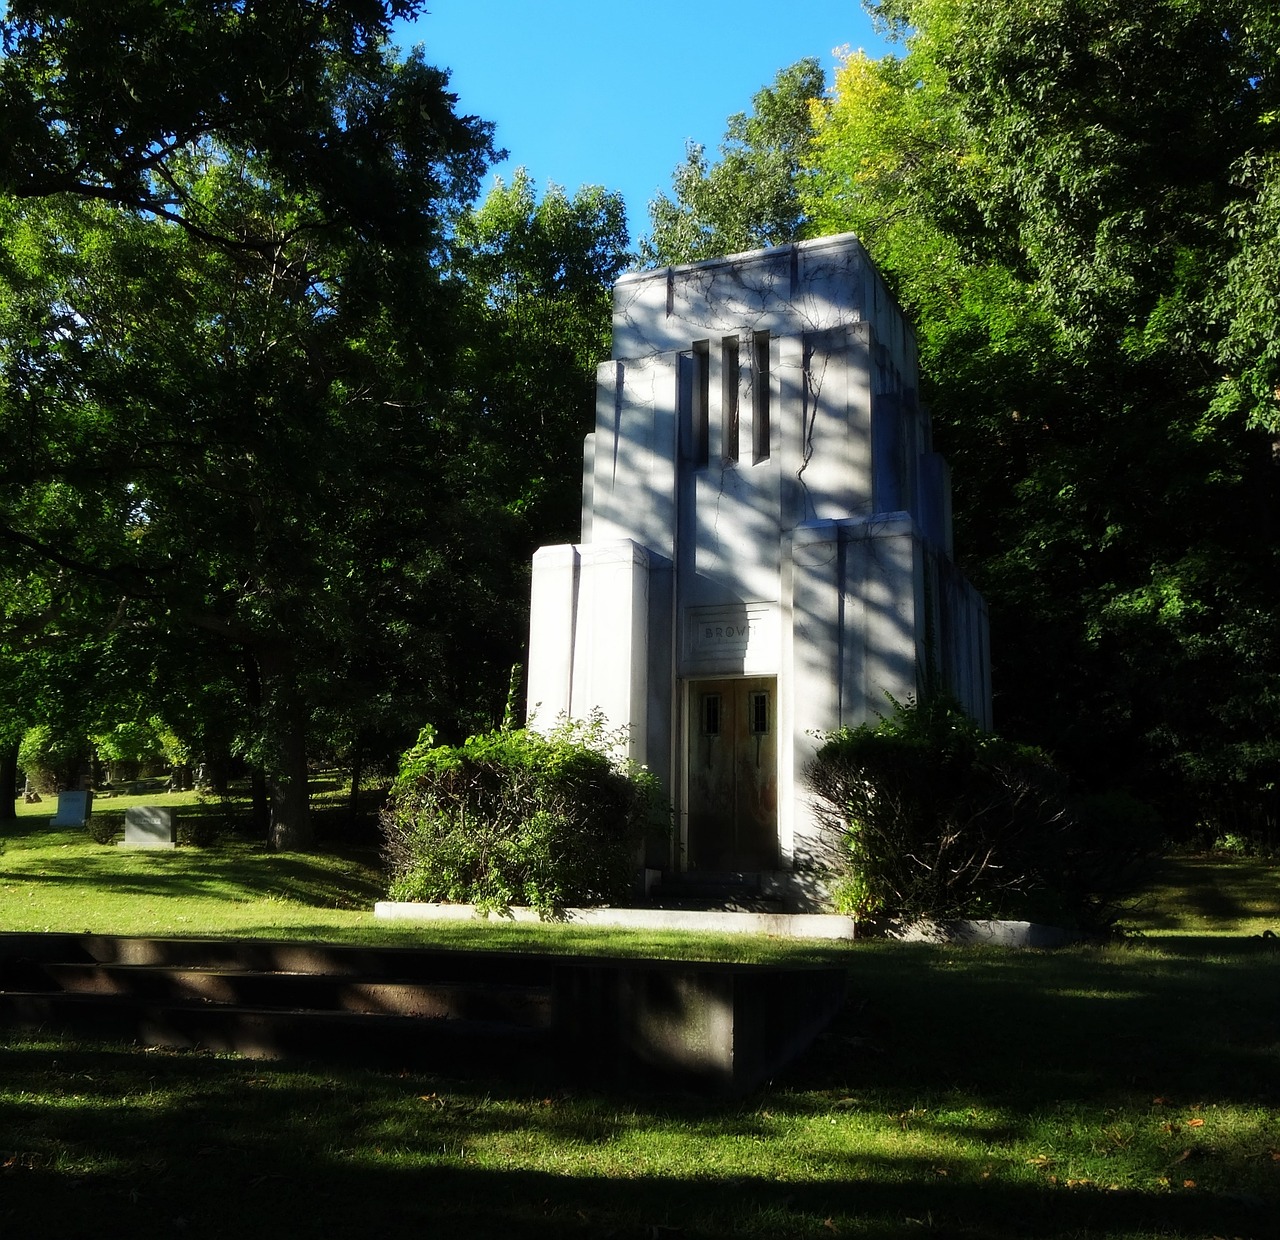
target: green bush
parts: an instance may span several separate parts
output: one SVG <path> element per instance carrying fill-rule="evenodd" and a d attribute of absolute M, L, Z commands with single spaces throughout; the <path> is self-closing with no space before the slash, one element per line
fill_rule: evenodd
<path fill-rule="evenodd" d="M 821 818 L 835 842 L 836 900 L 841 909 L 861 915 L 899 918 L 1001 916 L 1097 927 L 1115 919 L 1119 898 L 1136 883 L 1157 842 L 1150 822 L 1130 801 L 1113 797 L 1071 802 L 1065 779 L 1043 752 L 984 731 L 951 701 L 936 699 L 900 705 L 881 723 L 830 733 L 806 773 Z"/>
<path fill-rule="evenodd" d="M 116 814 L 92 813 L 87 821 L 86 828 L 91 838 L 100 845 L 112 845 L 122 828 L 122 815 Z"/>
<path fill-rule="evenodd" d="M 196 817 L 179 817 L 177 824 L 177 842 L 181 845 L 202 849 L 213 847 L 222 835 L 223 825 L 217 818 L 207 814 Z"/>
<path fill-rule="evenodd" d="M 652 775 L 615 757 L 618 738 L 605 733 L 598 719 L 585 724 L 565 723 L 550 735 L 506 728 L 470 738 L 460 747 L 435 745 L 434 730 L 425 728 L 416 745 L 404 755 L 382 822 L 392 899 L 473 904 L 487 910 L 508 910 L 512 904 L 528 905 L 547 915 L 565 906 L 615 903 L 626 899 L 631 891 L 644 832 L 660 817 L 658 787 Z"/>

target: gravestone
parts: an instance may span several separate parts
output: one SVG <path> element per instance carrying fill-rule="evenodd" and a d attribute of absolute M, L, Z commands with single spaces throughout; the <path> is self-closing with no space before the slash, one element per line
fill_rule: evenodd
<path fill-rule="evenodd" d="M 148 848 L 171 849 L 176 847 L 177 840 L 175 814 L 173 808 L 140 806 L 127 808 L 125 814 L 124 840 L 120 846 L 130 848 Z"/>
<path fill-rule="evenodd" d="M 538 550 L 533 565 L 528 702 L 531 727 L 550 728 L 561 714 L 584 719 L 594 710 L 628 732 L 630 756 L 660 777 L 677 812 L 678 831 L 668 850 L 645 857 L 647 867 L 718 874 L 755 872 L 803 906 L 815 890 L 805 875 L 821 863 L 825 845 L 802 782 L 822 732 L 869 721 L 919 693 L 928 674 L 983 724 L 991 723 L 986 605 L 952 562 L 950 487 L 946 462 L 932 449 L 929 416 L 919 403 L 915 336 L 859 242 L 848 234 L 679 267 L 626 275 L 614 286 L 613 357 L 598 369 L 596 429 L 585 445 L 581 542 Z"/>
<path fill-rule="evenodd" d="M 92 793 L 85 791 L 65 791 L 58 793 L 58 803 L 56 812 L 50 822 L 50 827 L 61 827 L 84 826 L 91 812 L 92 802 Z"/>

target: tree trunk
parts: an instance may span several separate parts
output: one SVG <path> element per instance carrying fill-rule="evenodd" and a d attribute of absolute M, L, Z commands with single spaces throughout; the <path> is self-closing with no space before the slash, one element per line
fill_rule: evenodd
<path fill-rule="evenodd" d="M 308 775 L 305 742 L 305 730 L 292 721 L 284 735 L 280 736 L 280 768 L 270 773 L 267 780 L 271 801 L 271 821 L 269 841 L 271 849 L 293 851 L 309 848 L 314 841 L 309 809 Z"/>
<path fill-rule="evenodd" d="M 0 823 L 16 822 L 16 788 L 18 772 L 19 741 L 0 746 Z"/>
<path fill-rule="evenodd" d="M 264 840 L 268 838 L 271 820 L 270 803 L 266 778 L 260 767 L 252 766 L 250 772 L 252 818 L 255 829 Z"/>
<path fill-rule="evenodd" d="M 364 747 L 362 741 L 362 735 L 358 733 L 353 747 L 351 781 L 349 800 L 349 817 L 350 829 L 353 835 L 359 831 L 359 797 L 360 785 L 363 773 Z"/>
<path fill-rule="evenodd" d="M 279 652 L 262 653 L 259 657 L 267 713 L 266 722 L 273 759 L 266 773 L 271 813 L 268 841 L 273 850 L 305 850 L 313 844 L 314 837 L 310 815 L 306 745 L 306 709 L 297 688 L 295 670 L 289 657 Z"/>
<path fill-rule="evenodd" d="M 209 783 L 214 795 L 221 799 L 227 799 L 229 795 L 229 770 L 230 760 L 227 754 L 220 751 L 212 761 L 207 763 Z"/>

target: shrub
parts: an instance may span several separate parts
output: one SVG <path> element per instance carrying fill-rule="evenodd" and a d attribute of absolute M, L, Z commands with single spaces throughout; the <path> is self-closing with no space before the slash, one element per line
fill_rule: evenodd
<path fill-rule="evenodd" d="M 100 845 L 109 845 L 114 843 L 116 837 L 122 829 L 122 815 L 116 814 L 92 813 L 87 821 L 86 828 L 91 838 Z"/>
<path fill-rule="evenodd" d="M 896 917 L 1014 916 L 1094 926 L 1115 919 L 1118 897 L 1136 881 L 1155 841 L 1145 821 L 1130 832 L 1118 821 L 1114 798 L 1071 804 L 1065 779 L 1043 752 L 984 731 L 952 701 L 935 699 L 895 707 L 893 715 L 879 723 L 830 733 L 806 772 L 820 817 L 836 842 L 836 904 L 858 915 Z"/>
<path fill-rule="evenodd" d="M 598 719 L 585 724 L 565 722 L 549 736 L 505 727 L 467 740 L 461 747 L 436 745 L 432 728 L 424 729 L 416 745 L 404 755 L 382 820 L 392 899 L 471 903 L 485 909 L 506 911 L 513 904 L 529 905 L 546 915 L 561 907 L 618 902 L 631 892 L 642 837 L 659 813 L 658 784 L 651 774 L 616 758 L 618 737 L 606 734 Z"/>
<path fill-rule="evenodd" d="M 221 837 L 223 825 L 217 818 L 207 813 L 197 817 L 179 818 L 177 824 L 177 840 L 180 845 L 203 849 L 213 847 Z"/>

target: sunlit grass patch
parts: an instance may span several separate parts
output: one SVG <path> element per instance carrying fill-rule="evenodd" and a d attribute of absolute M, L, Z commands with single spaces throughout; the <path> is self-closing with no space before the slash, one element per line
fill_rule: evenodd
<path fill-rule="evenodd" d="M 1126 921 L 1135 929 L 1147 935 L 1189 935 L 1230 937 L 1260 935 L 1269 930 L 1280 936 L 1280 865 L 1255 858 L 1208 856 L 1173 856 L 1160 863 L 1152 884 L 1137 899 Z"/>

